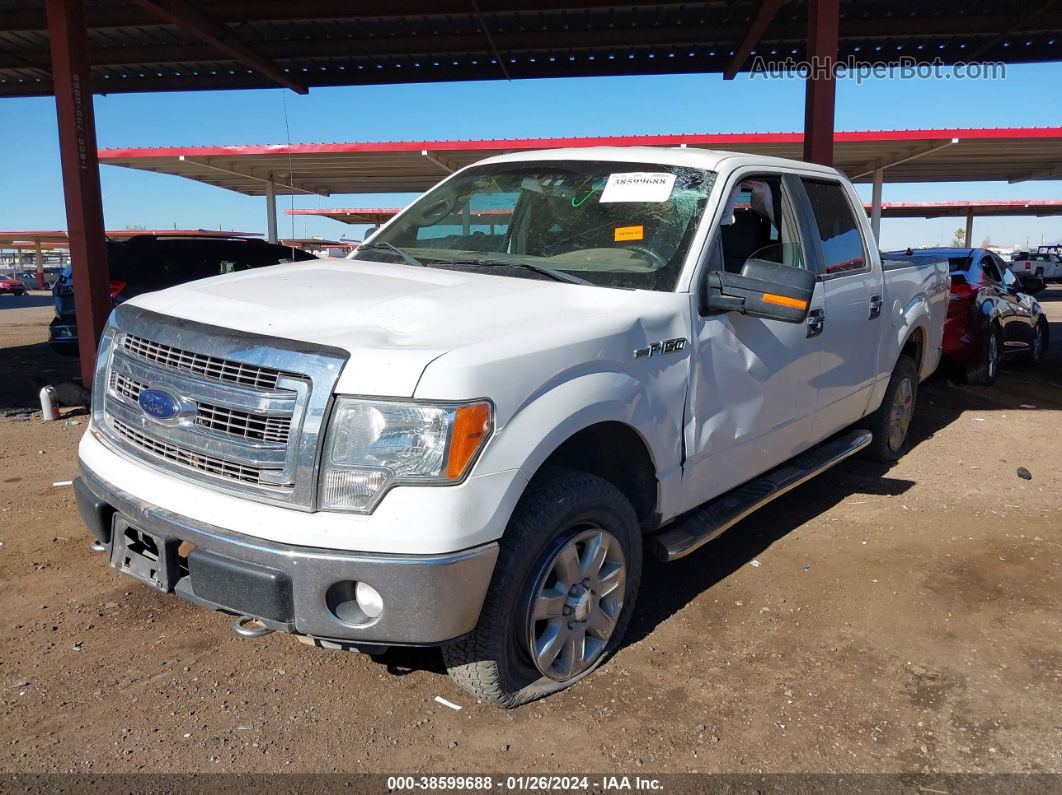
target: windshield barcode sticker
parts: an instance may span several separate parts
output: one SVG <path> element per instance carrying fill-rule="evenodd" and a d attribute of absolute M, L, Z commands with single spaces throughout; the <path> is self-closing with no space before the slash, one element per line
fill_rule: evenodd
<path fill-rule="evenodd" d="M 629 202 L 638 202 L 657 203 L 666 201 L 670 198 L 676 176 L 670 173 L 651 172 L 610 173 L 598 203 Z"/>

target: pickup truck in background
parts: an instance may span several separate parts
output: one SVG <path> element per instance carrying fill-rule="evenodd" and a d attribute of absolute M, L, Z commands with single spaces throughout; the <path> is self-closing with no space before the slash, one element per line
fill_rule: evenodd
<path fill-rule="evenodd" d="M 1041 246 L 1037 252 L 1015 252 L 1011 259 L 1010 268 L 1016 277 L 1037 279 L 1045 283 L 1062 281 L 1062 255 L 1057 251 L 1058 247 Z"/>
<path fill-rule="evenodd" d="M 451 677 L 477 697 L 508 708 L 569 686 L 597 668 L 620 645 L 638 595 L 644 548 L 667 562 L 688 555 L 763 504 L 858 451 L 889 462 L 903 453 L 919 385 L 938 366 L 949 290 L 948 262 L 927 257 L 881 260 L 856 192 L 837 170 L 795 161 L 697 149 L 593 148 L 503 155 L 460 170 L 416 201 L 360 247 L 353 259 L 281 265 L 210 278 L 133 298 L 116 308 L 100 343 L 90 425 L 79 447 L 78 508 L 112 567 L 157 589 L 236 616 L 241 635 L 287 630 L 320 647 L 372 650 L 396 644 L 440 646 Z"/>

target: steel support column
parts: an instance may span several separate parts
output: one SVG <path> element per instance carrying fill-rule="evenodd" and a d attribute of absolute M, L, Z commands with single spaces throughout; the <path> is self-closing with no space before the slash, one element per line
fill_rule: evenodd
<path fill-rule="evenodd" d="M 972 207 L 967 210 L 964 245 L 967 247 L 974 248 L 973 237 L 973 231 L 974 211 Z"/>
<path fill-rule="evenodd" d="M 37 279 L 37 289 L 45 289 L 46 285 L 44 274 L 44 260 L 41 239 L 35 239 L 35 267 Z"/>
<path fill-rule="evenodd" d="M 271 173 L 266 184 L 267 237 L 268 242 L 274 244 L 278 243 L 277 211 L 276 202 L 276 186 Z"/>
<path fill-rule="evenodd" d="M 52 71 L 57 113 L 60 155 L 64 187 L 70 255 L 73 272 L 81 372 L 85 386 L 91 385 L 97 344 L 111 309 L 102 200 L 97 155 L 97 145 L 87 52 L 87 38 L 83 0 L 46 0 Z"/>
<path fill-rule="evenodd" d="M 879 168 L 874 170 L 872 188 L 871 225 L 873 234 L 876 242 L 880 249 L 880 230 L 882 203 L 882 193 L 884 172 L 884 168 Z"/>
<path fill-rule="evenodd" d="M 826 165 L 833 165 L 833 149 L 835 106 L 835 84 L 834 69 L 837 61 L 839 26 L 839 0 L 808 0 L 808 35 L 807 58 L 810 69 L 806 82 L 804 144 L 803 160 Z"/>

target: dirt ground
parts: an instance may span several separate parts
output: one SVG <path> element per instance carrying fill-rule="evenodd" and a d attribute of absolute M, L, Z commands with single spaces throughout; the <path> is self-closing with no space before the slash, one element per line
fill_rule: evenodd
<path fill-rule="evenodd" d="M 47 355 L 48 296 L 0 297 L 0 553 L 0 770 L 35 772 L 119 771 L 564 772 L 1001 772 L 1062 771 L 1062 480 L 1062 289 L 1040 294 L 1051 315 L 1055 347 L 1044 367 L 1008 364 L 995 388 L 960 387 L 939 376 L 921 389 L 912 451 L 890 470 L 861 460 L 843 465 L 771 504 L 692 557 L 667 567 L 650 563 L 627 644 L 595 675 L 564 693 L 508 713 L 478 704 L 446 678 L 437 650 L 393 651 L 381 658 L 310 648 L 283 634 L 249 642 L 233 635 L 231 617 L 207 612 L 116 575 L 90 547 L 69 486 L 52 486 L 75 476 L 75 446 L 86 425 L 83 415 L 48 424 L 16 411 L 34 406 L 40 384 L 74 374 L 73 364 Z M 433 701 L 437 695 L 463 706 L 456 712 Z"/>

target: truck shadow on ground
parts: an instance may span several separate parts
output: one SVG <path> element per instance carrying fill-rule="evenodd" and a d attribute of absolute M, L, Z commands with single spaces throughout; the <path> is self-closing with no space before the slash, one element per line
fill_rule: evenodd
<path fill-rule="evenodd" d="M 12 296 L 6 295 L 0 296 L 0 311 L 11 309 L 21 309 L 48 306 L 52 305 L 54 299 L 51 293 L 38 292 L 34 293 L 33 292 L 20 296 Z"/>
<path fill-rule="evenodd" d="M 828 511 L 852 495 L 901 495 L 914 486 L 914 481 L 887 477 L 889 466 L 857 459 L 823 474 L 768 504 L 686 558 L 667 564 L 647 556 L 643 566 L 642 584 L 637 607 L 623 645 L 635 643 L 652 633 L 658 625 L 682 609 L 696 598 L 756 558 L 777 541 Z"/>
<path fill-rule="evenodd" d="M 689 602 L 756 558 L 778 540 L 830 510 L 851 495 L 901 495 L 917 484 L 913 481 L 888 477 L 891 466 L 857 458 L 826 472 L 762 508 L 687 558 L 666 565 L 648 557 L 644 565 L 641 592 L 624 644 L 634 643 L 652 633 L 656 626 L 686 606 Z M 957 420 L 965 412 L 984 412 L 991 419 L 990 412 L 1018 408 L 1020 399 L 1041 409 L 1062 407 L 1048 373 L 1015 363 L 1004 368 L 996 387 L 969 387 L 955 383 L 939 373 L 921 385 L 918 397 L 918 409 L 909 431 L 909 445 L 911 450 Z"/>
<path fill-rule="evenodd" d="M 18 411 L 31 411 L 39 407 L 38 393 L 42 387 L 76 379 L 80 373 L 79 360 L 75 357 L 65 357 L 54 353 L 46 342 L 0 348 L 0 414 Z"/>

